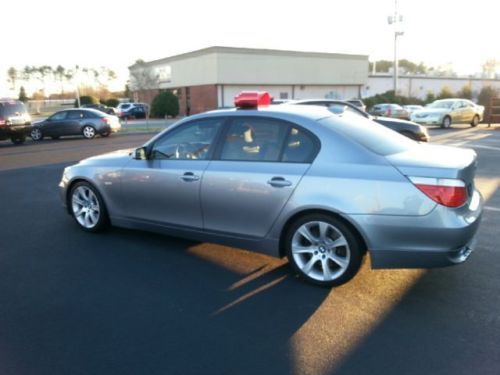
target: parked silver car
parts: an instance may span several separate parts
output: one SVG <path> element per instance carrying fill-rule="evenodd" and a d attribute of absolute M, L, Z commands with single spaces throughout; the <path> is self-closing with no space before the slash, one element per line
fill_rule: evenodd
<path fill-rule="evenodd" d="M 326 286 L 340 285 L 355 276 L 368 249 L 374 268 L 447 266 L 465 261 L 474 247 L 474 239 L 482 213 L 482 198 L 473 185 L 477 159 L 474 150 L 420 144 L 360 116 L 342 117 L 316 106 L 283 105 L 256 108 L 237 102 L 247 109 L 219 110 L 185 118 L 135 150 L 124 150 L 87 159 L 65 169 L 59 186 L 62 199 L 68 211 L 83 230 L 95 233 L 109 225 L 153 231 L 198 240 L 215 242 L 259 251 L 276 256 L 287 256 L 293 269 L 307 281 Z"/>
<path fill-rule="evenodd" d="M 471 101 L 466 99 L 444 99 L 440 100 L 437 100 L 420 110 L 414 111 L 411 115 L 411 120 L 420 124 L 433 125 L 439 125 L 443 128 L 448 128 L 453 124 L 469 124 L 473 127 L 477 126 L 483 119 L 484 111 L 485 110 L 484 106 L 477 105 Z"/>

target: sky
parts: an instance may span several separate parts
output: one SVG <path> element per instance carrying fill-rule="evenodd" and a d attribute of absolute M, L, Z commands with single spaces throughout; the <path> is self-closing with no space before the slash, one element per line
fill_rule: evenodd
<path fill-rule="evenodd" d="M 143 0 L 139 2 L 52 0 L 24 0 L 20 1 L 5 1 L 2 5 L 0 72 L 0 95 L 6 85 L 6 72 L 10 65 L 20 69 L 26 65 L 105 66 L 116 70 L 123 85 L 128 77 L 128 67 L 140 58 L 147 61 L 216 45 L 225 46 L 323 52 L 363 54 L 368 55 L 370 60 L 393 59 L 393 29 L 387 24 L 387 17 L 394 12 L 395 0 L 366 0 L 330 1 L 312 0 L 305 1 L 259 0 L 248 1 L 226 0 L 199 1 L 191 0 Z M 405 33 L 399 40 L 399 57 L 433 66 L 450 64 L 458 74 L 472 74 L 481 71 L 481 65 L 488 59 L 500 59 L 500 3 L 493 0 L 458 1 L 442 0 L 398 0 L 399 11 L 403 16 L 402 29 Z"/>

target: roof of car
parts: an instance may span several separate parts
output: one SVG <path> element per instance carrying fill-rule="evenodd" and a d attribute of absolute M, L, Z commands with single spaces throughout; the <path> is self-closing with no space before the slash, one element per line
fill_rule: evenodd
<path fill-rule="evenodd" d="M 295 105 L 291 102 L 278 105 L 263 106 L 256 108 L 243 109 L 237 108 L 221 109 L 207 112 L 196 116 L 208 115 L 206 114 L 215 115 L 219 115 L 236 114 L 240 115 L 262 113 L 273 114 L 282 114 L 295 115 L 313 120 L 318 120 L 326 117 L 330 117 L 332 114 L 327 108 L 319 106 L 301 106 Z"/>

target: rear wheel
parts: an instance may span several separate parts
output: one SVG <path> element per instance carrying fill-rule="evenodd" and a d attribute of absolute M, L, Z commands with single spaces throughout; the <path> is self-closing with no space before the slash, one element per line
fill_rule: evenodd
<path fill-rule="evenodd" d="M 24 135 L 16 135 L 11 137 L 11 140 L 13 144 L 22 144 L 24 143 L 26 139 L 26 135 L 22 134 Z"/>
<path fill-rule="evenodd" d="M 286 236 L 286 250 L 288 259 L 293 269 L 305 280 L 311 283 L 329 287 L 341 285 L 352 279 L 359 270 L 364 253 L 362 246 L 355 233 L 341 221 L 334 217 L 322 214 L 312 214 L 300 218 L 292 224 Z"/>
<path fill-rule="evenodd" d="M 92 139 L 95 137 L 96 133 L 95 129 L 91 126 L 89 125 L 87 125 L 83 127 L 82 132 L 83 136 L 87 139 Z"/>
<path fill-rule="evenodd" d="M 447 116 L 445 116 L 441 125 L 442 128 L 450 128 L 451 124 L 452 120 L 451 122 L 451 117 Z"/>
<path fill-rule="evenodd" d="M 478 115 L 475 115 L 472 120 L 471 125 L 472 127 L 476 127 L 479 123 L 480 120 Z"/>
<path fill-rule="evenodd" d="M 31 131 L 30 135 L 33 141 L 41 141 L 43 138 L 43 133 L 40 128 L 35 128 Z"/>
<path fill-rule="evenodd" d="M 83 230 L 91 232 L 97 232 L 103 230 L 109 225 L 109 221 L 107 211 L 101 196 L 97 190 L 90 184 L 86 182 L 78 182 L 71 190 L 68 202 L 72 215 L 75 220 Z"/>

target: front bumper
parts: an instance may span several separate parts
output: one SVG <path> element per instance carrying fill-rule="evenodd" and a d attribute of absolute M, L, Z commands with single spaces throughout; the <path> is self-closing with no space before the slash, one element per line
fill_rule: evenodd
<path fill-rule="evenodd" d="M 353 215 L 351 217 L 362 230 L 368 245 L 373 268 L 428 268 L 448 266 L 465 262 L 475 248 L 476 242 L 476 235 L 482 215 L 483 201 L 480 193 L 476 190 L 466 206 L 452 209 L 439 205 L 430 213 L 424 216 L 412 216 Z"/>

